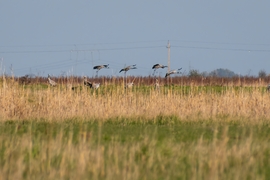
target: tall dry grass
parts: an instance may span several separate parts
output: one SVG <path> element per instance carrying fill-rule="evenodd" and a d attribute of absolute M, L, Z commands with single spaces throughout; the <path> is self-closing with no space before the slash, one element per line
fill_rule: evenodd
<path fill-rule="evenodd" d="M 205 88 L 194 85 L 190 86 L 188 90 L 186 86 L 174 84 L 174 86 L 163 84 L 159 91 L 155 91 L 154 86 L 136 86 L 132 89 L 125 89 L 123 84 L 114 85 L 112 82 L 104 82 L 99 90 L 95 90 L 89 89 L 78 84 L 73 84 L 77 89 L 71 90 L 70 86 L 64 83 L 60 84 L 56 87 L 33 85 L 27 87 L 19 84 L 16 81 L 3 79 L 0 85 L 0 117 L 2 121 L 20 119 L 31 119 L 62 120 L 75 118 L 84 119 L 97 119 L 102 120 L 117 117 L 140 117 L 153 119 L 160 115 L 174 115 L 182 119 L 192 119 L 196 118 L 209 119 L 215 119 L 221 116 L 227 116 L 235 118 L 246 118 L 256 120 L 264 118 L 269 120 L 270 116 L 270 95 L 266 90 L 264 86 L 255 86 L 247 88 L 243 87 L 234 87 L 226 86 L 219 92 L 213 87 L 210 91 Z"/>
<path fill-rule="evenodd" d="M 76 144 L 72 142 L 73 133 L 69 132 L 68 137 L 64 137 L 64 127 L 54 138 L 52 135 L 32 137 L 31 131 L 20 136 L 14 134 L 10 139 L 0 135 L 1 146 L 5 148 L 1 151 L 3 156 L 0 166 L 0 179 L 221 179 L 225 180 L 230 179 L 267 179 L 267 172 L 269 169 L 269 142 L 267 139 L 258 141 L 251 135 L 230 145 L 229 140 L 231 138 L 225 127 L 223 130 L 223 135 L 219 138 L 215 135 L 212 141 L 205 140 L 203 136 L 198 140 L 194 140 L 194 142 L 176 142 L 169 139 L 160 144 L 156 136 L 147 133 L 143 134 L 143 140 L 137 142 L 123 143 L 117 139 L 120 137 L 112 137 L 112 140 L 106 144 L 96 143 L 91 134 L 82 129 L 80 131 L 81 136 Z"/>

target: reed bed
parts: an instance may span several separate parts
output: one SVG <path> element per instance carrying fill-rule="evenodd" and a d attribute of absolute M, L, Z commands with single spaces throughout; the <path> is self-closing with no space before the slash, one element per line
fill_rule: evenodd
<path fill-rule="evenodd" d="M 221 116 L 227 116 L 235 118 L 245 118 L 254 120 L 270 118 L 270 106 L 269 102 L 270 98 L 269 94 L 266 90 L 265 86 L 243 87 L 225 86 L 220 87 L 212 86 L 195 86 L 169 85 L 163 84 L 157 92 L 152 85 L 146 86 L 136 86 L 131 89 L 125 89 L 123 84 L 115 85 L 110 82 L 104 82 L 99 90 L 94 90 L 81 86 L 81 84 L 60 84 L 56 87 L 51 87 L 45 84 L 40 84 L 28 86 L 21 85 L 13 81 L 3 81 L 0 87 L 0 115 L 1 121 L 31 119 L 62 120 L 75 118 L 82 119 L 95 119 L 104 120 L 109 118 L 122 117 L 140 117 L 143 119 L 155 119 L 155 117 L 162 115 L 173 115 L 178 117 L 183 120 L 188 119 L 188 120 L 200 118 L 203 119 L 215 119 Z M 72 85 L 75 89 L 71 89 Z"/>

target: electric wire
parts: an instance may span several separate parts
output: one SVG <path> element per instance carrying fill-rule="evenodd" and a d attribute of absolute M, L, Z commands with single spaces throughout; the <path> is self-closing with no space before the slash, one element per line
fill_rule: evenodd
<path fill-rule="evenodd" d="M 1 49 L 7 48 L 24 47 L 39 47 L 44 49 L 39 50 L 0 50 L 0 54 L 31 54 L 46 53 L 44 54 L 53 53 L 70 53 L 70 59 L 58 61 L 25 67 L 15 68 L 14 71 L 18 72 L 22 72 L 31 69 L 40 69 L 45 70 L 50 69 L 59 69 L 69 67 L 71 68 L 80 65 L 88 63 L 92 65 L 102 63 L 110 64 L 110 66 L 114 70 L 124 68 L 125 64 L 118 61 L 110 60 L 100 59 L 100 52 L 113 51 L 143 50 L 152 49 L 166 48 L 166 45 L 142 45 L 126 47 L 127 46 L 113 47 L 106 47 L 84 48 L 79 47 L 77 46 L 101 45 L 117 45 L 132 44 L 155 43 L 159 43 L 161 42 L 165 44 L 165 40 L 159 40 L 155 41 L 143 41 L 107 43 L 93 43 L 85 44 L 51 45 L 37 45 L 33 46 L 29 45 L 13 46 L 0 46 Z M 178 40 L 174 40 L 169 42 L 172 44 L 171 48 L 191 49 L 204 50 L 225 51 L 250 52 L 269 53 L 270 49 L 262 48 L 264 49 L 254 48 L 248 48 L 243 46 L 262 46 L 266 47 L 270 46 L 270 44 L 259 44 L 237 43 L 215 42 L 193 41 Z M 148 67 L 138 65 L 139 70 L 144 72 L 148 72 L 150 71 Z M 93 60 L 93 53 L 99 52 L 99 56 L 98 60 Z M 91 52 L 92 60 L 85 57 L 85 52 Z M 209 47 L 210 44 L 214 45 L 226 45 L 225 47 Z M 228 47 L 227 45 L 235 45 L 242 46 L 241 48 L 236 48 Z M 69 49 L 56 49 L 59 45 L 59 47 L 63 46 L 70 47 Z M 176 45 L 180 43 L 178 42 L 187 44 L 190 43 L 195 43 L 195 45 Z M 82 51 L 84 54 L 84 59 L 80 59 L 79 55 Z M 54 47 L 54 49 L 48 50 L 44 50 L 45 47 Z M 76 53 L 76 59 L 71 58 L 72 53 Z M 209 44 L 208 46 L 196 45 L 196 44 L 203 44 Z M 71 49 L 74 45 L 76 49 Z M 175 46 L 173 42 L 175 42 Z"/>

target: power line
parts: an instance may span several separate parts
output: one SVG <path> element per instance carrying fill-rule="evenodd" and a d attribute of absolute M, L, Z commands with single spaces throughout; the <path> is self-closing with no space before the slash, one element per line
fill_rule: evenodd
<path fill-rule="evenodd" d="M 109 51 L 126 50 L 145 49 L 164 48 L 167 46 L 163 46 L 159 45 L 160 46 L 146 46 L 128 47 L 110 48 L 91 49 L 85 49 L 67 50 L 35 50 L 17 51 L 0 51 L 0 53 L 5 54 L 10 54 L 35 53 L 54 53 L 73 52 L 77 52 L 75 53 L 82 52 L 92 52 Z M 195 46 L 191 46 L 175 45 L 170 46 L 173 48 L 175 47 L 176 48 L 195 49 L 216 50 L 236 51 L 240 51 L 257 52 L 270 52 L 270 50 L 268 49 L 262 49 L 244 48 L 219 48 L 211 47 Z"/>
<path fill-rule="evenodd" d="M 73 47 L 74 45 L 74 44 L 78 46 L 95 45 L 108 45 L 125 44 L 129 44 L 146 43 L 153 43 L 160 42 L 164 42 L 167 40 L 150 40 L 148 41 L 132 41 L 120 42 L 98 43 L 80 43 L 66 44 L 62 44 L 46 45 L 13 45 L 15 46 L 9 45 L 11 46 L 5 45 L 0 45 L 0 47 L 16 47 L 14 48 L 19 47 L 17 48 L 26 47 L 58 47 L 69 46 Z"/>
<path fill-rule="evenodd" d="M 270 52 L 270 50 L 266 50 L 254 49 L 249 49 L 233 48 L 216 48 L 210 47 L 194 46 L 170 46 L 173 47 L 181 48 L 190 49 L 197 49 L 212 50 L 218 50 L 233 51 L 239 51 L 254 52 Z"/>
<path fill-rule="evenodd" d="M 227 45 L 240 45 L 249 46 L 247 45 L 252 46 L 270 46 L 270 44 L 262 43 L 249 43 L 233 42 L 221 42 L 205 41 L 198 41 L 182 40 L 173 40 L 173 42 L 177 42 L 190 43 L 208 44 L 212 44 Z"/>
<path fill-rule="evenodd" d="M 61 61 L 55 62 L 43 64 L 31 66 L 31 68 L 37 69 L 42 68 L 46 68 L 57 67 L 61 67 L 61 66 L 66 64 L 68 63 L 70 64 L 75 63 L 74 60 L 65 60 Z M 25 70 L 29 69 L 29 65 L 28 67 L 18 68 L 13 70 L 22 71 L 20 70 Z"/>
<path fill-rule="evenodd" d="M 165 47 L 166 46 L 139 46 L 137 47 L 127 47 L 113 48 L 109 48 L 91 49 L 81 49 L 71 50 L 38 50 L 20 51 L 0 51 L 0 53 L 5 54 L 12 54 L 29 53 L 52 53 L 69 52 L 87 52 L 104 51 L 109 51 L 122 50 L 126 50 L 143 49 L 149 49 Z"/>
<path fill-rule="evenodd" d="M 132 41 L 114 42 L 106 42 L 102 43 L 98 42 L 90 43 L 80 43 L 66 44 L 61 44 L 43 45 L 4 45 L 0 45 L 1 48 L 10 48 L 35 47 L 61 47 L 68 46 L 73 47 L 74 45 L 75 44 L 78 46 L 85 46 L 92 45 L 90 46 L 103 45 L 110 45 L 125 44 L 129 44 L 148 43 L 156 43 L 160 42 L 163 44 L 164 44 L 168 41 L 166 40 L 151 40 L 147 41 Z M 233 42 L 224 42 L 206 41 L 201 41 L 185 40 L 173 39 L 175 40 L 170 39 L 171 42 L 193 43 L 208 44 L 214 44 L 241 45 L 247 45 L 266 46 L 270 46 L 270 44 L 264 43 L 251 43 Z"/>
<path fill-rule="evenodd" d="M 51 69 L 49 70 L 64 68 L 68 67 L 72 68 L 74 66 L 83 64 L 90 63 L 90 59 L 85 59 L 81 60 L 78 60 L 77 62 L 73 60 L 65 60 L 52 63 L 48 63 L 34 66 L 21 68 L 15 68 L 14 71 L 16 72 L 20 72 L 29 70 L 31 67 L 32 71 L 33 69 L 40 70 L 44 70 Z M 100 63 L 109 63 L 113 64 L 113 69 L 117 69 L 117 71 L 121 69 L 123 67 L 123 63 L 119 63 L 116 61 L 111 61 L 101 60 Z M 138 66 L 139 70 L 143 72 L 147 72 L 151 70 L 151 66 L 148 68 L 144 66 Z M 92 67 L 88 69 L 90 70 L 91 69 L 92 71 Z"/>
<path fill-rule="evenodd" d="M 15 69 L 13 70 L 17 72 L 20 71 L 25 71 L 31 69 L 43 70 L 44 69 L 59 69 L 67 67 L 75 67 L 75 74 L 76 72 L 76 68 L 77 64 L 83 64 L 92 62 L 92 67 L 94 66 L 94 62 L 93 55 L 94 52 L 98 52 L 99 54 L 98 60 L 95 60 L 95 63 L 104 63 L 113 64 L 113 69 L 120 69 L 123 67 L 123 63 L 119 63 L 119 61 L 105 60 L 100 59 L 100 52 L 105 51 L 123 51 L 128 50 L 145 49 L 149 49 L 166 48 L 166 45 L 154 45 L 144 46 L 140 45 L 138 46 L 134 45 L 129 47 L 125 47 L 97 48 L 84 48 L 86 49 L 79 48 L 75 45 L 76 48 L 71 50 L 63 49 L 57 49 L 57 48 L 50 50 L 20 50 L 0 51 L 0 53 L 5 54 L 15 54 L 26 53 L 24 54 L 31 53 L 66 53 L 66 52 L 70 53 L 70 59 L 37 65 L 31 67 L 27 67 Z M 251 52 L 264 52 L 269 53 L 270 51 L 269 49 L 265 49 L 243 48 L 231 48 L 231 46 L 223 47 L 208 47 L 212 45 L 205 46 L 203 45 L 199 46 L 195 45 L 194 46 L 190 45 L 191 46 L 185 45 L 170 45 L 171 49 L 175 48 L 192 49 L 220 51 L 228 51 Z M 225 44 L 246 45 L 250 45 L 252 44 L 238 43 L 228 43 L 208 42 L 190 41 L 186 41 L 194 43 L 221 44 Z M 91 52 L 91 58 L 89 59 L 85 58 L 85 55 L 83 60 L 78 57 L 80 52 Z M 141 72 L 148 72 L 152 69 L 142 66 L 143 67 L 138 66 Z M 71 58 L 72 53 L 76 53 L 76 58 L 75 60 Z M 130 42 L 128 43 L 134 44 L 139 42 Z M 256 44 L 261 45 L 268 46 L 267 44 Z M 150 41 L 145 41 L 146 44 Z M 113 43 L 106 43 L 109 44 L 115 44 Z M 127 43 L 127 42 L 123 42 L 123 44 Z M 117 44 L 122 44 L 120 43 L 114 43 Z M 184 42 L 183 40 L 179 42 Z M 40 47 L 45 47 L 44 45 Z M 74 47 L 74 43 L 72 46 Z"/>

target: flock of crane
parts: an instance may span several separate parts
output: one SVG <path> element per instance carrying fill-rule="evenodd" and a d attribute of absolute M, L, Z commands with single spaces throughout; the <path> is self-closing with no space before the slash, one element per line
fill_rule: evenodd
<path fill-rule="evenodd" d="M 100 83 L 90 82 L 88 81 L 86 76 L 84 76 L 84 86 L 86 86 L 93 89 L 97 89 L 100 87 Z M 119 71 L 119 73 L 124 72 L 126 78 L 126 72 L 132 69 L 137 69 L 136 64 L 134 65 L 132 65 L 125 67 Z M 109 64 L 105 65 L 98 65 L 93 67 L 96 71 L 96 76 L 98 76 L 99 69 L 100 70 L 104 68 L 109 68 Z M 173 74 L 180 74 L 180 70 L 183 68 L 178 68 L 180 69 L 172 70 L 166 73 L 165 78 Z M 156 64 L 151 68 L 155 71 L 153 71 L 153 75 L 155 74 L 156 70 L 160 68 L 164 69 L 164 68 L 168 67 L 161 64 Z M 53 80 L 51 79 L 50 74 L 48 74 L 48 81 L 51 86 L 55 86 L 58 84 Z M 125 88 L 131 88 L 133 87 L 133 83 L 135 79 L 132 82 L 126 83 Z M 158 90 L 159 90 L 159 86 L 160 87 L 158 79 L 156 79 L 155 85 L 155 89 Z M 270 92 L 270 83 L 266 88 L 267 91 Z"/>
<path fill-rule="evenodd" d="M 86 86 L 93 89 L 97 89 L 100 87 L 100 83 L 90 82 L 88 81 L 86 76 L 84 76 L 84 86 Z M 126 78 L 126 72 L 132 69 L 137 69 L 136 64 L 128 66 L 127 66 L 120 70 L 119 73 L 124 72 Z M 99 69 L 100 70 L 104 68 L 109 68 L 109 64 L 105 65 L 98 65 L 93 67 L 96 71 L 96 76 L 98 76 Z M 157 69 L 161 68 L 163 69 L 168 67 L 161 64 L 156 64 L 151 68 L 155 71 L 153 71 L 153 75 L 154 75 Z M 166 73 L 165 78 L 173 74 L 179 74 L 182 68 L 178 68 L 180 69 L 172 70 Z M 51 86 L 56 86 L 57 84 L 53 79 L 52 81 L 50 74 L 48 74 L 48 81 Z M 132 82 L 128 83 L 126 83 L 125 88 L 130 88 L 134 85 L 133 84 L 134 79 Z M 157 78 L 155 84 L 155 89 L 159 89 L 159 83 Z"/>
<path fill-rule="evenodd" d="M 105 65 L 98 65 L 93 67 L 93 69 L 96 69 L 96 76 L 98 76 L 99 69 L 100 70 L 104 68 L 108 68 L 107 69 L 109 68 L 109 64 Z M 125 72 L 126 75 L 126 72 L 132 69 L 137 69 L 136 64 L 134 65 L 132 65 L 125 67 L 119 71 L 119 73 L 124 72 Z M 161 64 L 156 64 L 154 65 L 153 65 L 152 69 L 155 71 L 153 71 L 153 75 L 155 74 L 156 70 L 160 68 L 165 69 L 163 68 L 169 67 Z M 181 69 L 183 68 L 181 68 L 179 69 L 170 71 L 166 73 L 165 77 L 167 77 L 171 75 L 172 74 L 179 74 Z"/>

